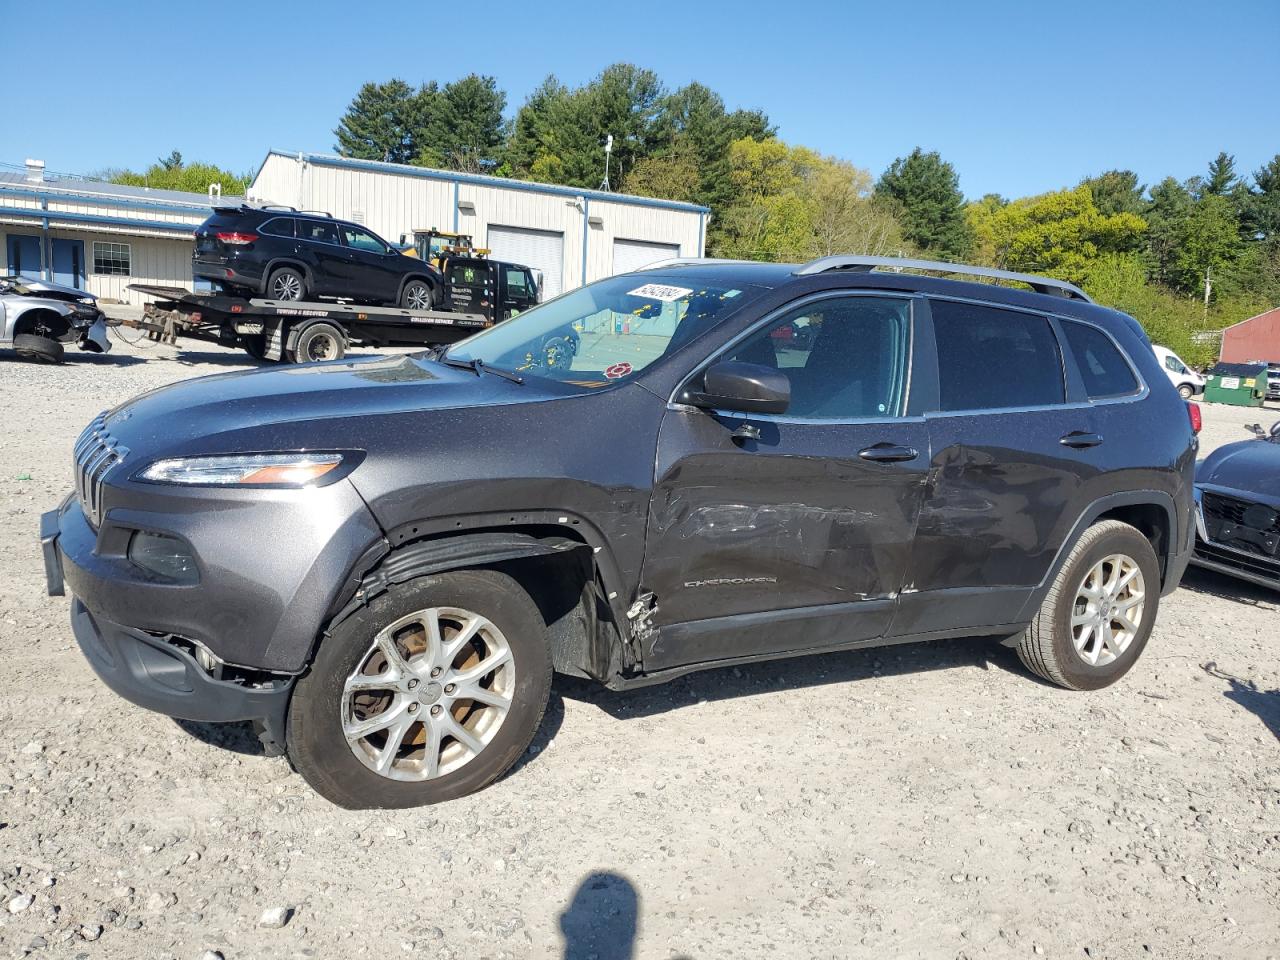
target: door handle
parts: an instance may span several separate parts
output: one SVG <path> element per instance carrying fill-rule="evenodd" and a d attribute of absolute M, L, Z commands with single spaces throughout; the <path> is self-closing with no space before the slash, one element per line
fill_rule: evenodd
<path fill-rule="evenodd" d="M 1099 434 L 1082 431 L 1073 431 L 1061 437 L 1059 442 L 1065 446 L 1079 449 L 1088 448 L 1100 445 L 1103 441 L 1103 437 Z"/>
<path fill-rule="evenodd" d="M 901 462 L 915 459 L 919 455 L 915 449 L 903 446 L 886 443 L 879 443 L 859 451 L 859 457 L 864 460 L 876 462 Z"/>

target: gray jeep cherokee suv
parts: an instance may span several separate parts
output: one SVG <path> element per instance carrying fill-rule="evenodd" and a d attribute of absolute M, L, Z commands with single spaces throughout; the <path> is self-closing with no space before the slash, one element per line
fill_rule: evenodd
<path fill-rule="evenodd" d="M 71 587 L 73 632 L 96 673 L 126 699 L 173 716 L 206 721 L 251 720 L 321 794 L 344 806 L 407 806 L 450 799 L 489 785 L 525 751 L 542 717 L 554 671 L 618 688 L 653 683 L 697 669 L 824 651 L 953 636 L 1001 637 L 1034 673 L 1070 689 L 1099 689 L 1127 673 L 1149 639 L 1161 596 L 1177 586 L 1193 545 L 1192 474 L 1197 444 L 1187 407 L 1162 372 L 1138 324 L 1060 281 L 952 265 L 835 256 L 804 265 L 678 261 L 585 286 L 440 352 L 213 376 L 156 390 L 97 417 L 75 446 L 76 491 L 41 521 L 50 593 Z M 1031 290 L 930 277 L 901 268 L 1016 280 Z M 552 362 L 541 344 L 572 332 L 580 343 L 570 362 Z"/>

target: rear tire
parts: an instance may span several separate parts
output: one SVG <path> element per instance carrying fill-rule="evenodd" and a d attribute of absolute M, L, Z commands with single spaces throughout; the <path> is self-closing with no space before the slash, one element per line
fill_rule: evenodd
<path fill-rule="evenodd" d="M 1178 394 L 1185 400 L 1190 400 L 1194 394 L 1194 388 L 1189 384 L 1183 384 L 1178 387 Z"/>
<path fill-rule="evenodd" d="M 281 268 L 272 272 L 267 285 L 267 295 L 269 299 L 288 302 L 304 300 L 307 292 L 305 278 L 301 272 L 292 268 Z"/>
<path fill-rule="evenodd" d="M 424 577 L 394 586 L 338 625 L 322 642 L 312 666 L 298 682 L 290 702 L 286 735 L 288 754 L 297 771 L 325 798 L 345 808 L 404 808 L 446 801 L 478 791 L 506 772 L 525 751 L 540 724 L 550 693 L 551 659 L 545 622 L 531 597 L 509 576 L 490 570 L 465 570 Z M 480 696 L 502 695 L 506 704 L 490 707 L 454 691 L 486 684 Z M 469 623 L 476 626 L 474 637 L 451 655 L 444 647 L 464 634 Z M 491 661 L 503 664 L 466 681 L 459 673 Z M 394 725 L 360 734 L 357 725 L 373 726 L 383 716 L 399 718 Z M 397 738 L 384 772 L 377 772 L 393 732 Z M 458 728 L 480 748 L 467 747 L 447 731 Z M 385 652 L 388 640 L 398 659 L 393 663 Z M 426 766 L 428 754 L 434 758 L 435 773 Z"/>
<path fill-rule="evenodd" d="M 64 358 L 64 349 L 62 344 L 56 340 L 33 334 L 19 334 L 14 336 L 13 345 L 15 352 L 21 357 L 43 363 L 57 364 L 62 362 Z"/>
<path fill-rule="evenodd" d="M 298 337 L 293 348 L 293 360 L 298 363 L 341 360 L 345 354 L 346 338 L 339 328 L 331 324 L 322 322 L 312 324 L 305 328 Z"/>
<path fill-rule="evenodd" d="M 1132 668 L 1148 641 L 1158 610 L 1161 584 L 1158 560 L 1149 540 L 1132 525 L 1109 519 L 1090 526 L 1076 543 L 1054 581 L 1036 617 L 1017 642 L 1016 650 L 1023 664 L 1039 677 L 1070 690 L 1094 690 L 1113 684 Z M 1109 589 L 1113 573 L 1116 590 Z"/>

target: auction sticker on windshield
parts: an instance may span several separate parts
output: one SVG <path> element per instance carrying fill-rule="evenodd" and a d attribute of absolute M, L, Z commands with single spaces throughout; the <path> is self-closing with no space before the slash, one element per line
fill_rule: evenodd
<path fill-rule="evenodd" d="M 634 296 L 659 300 L 665 302 L 672 302 L 688 296 L 694 292 L 689 288 L 650 283 L 628 292 L 628 296 Z"/>

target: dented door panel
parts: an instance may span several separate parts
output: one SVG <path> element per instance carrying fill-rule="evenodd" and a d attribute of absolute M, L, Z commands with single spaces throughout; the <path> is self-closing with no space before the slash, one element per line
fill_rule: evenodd
<path fill-rule="evenodd" d="M 656 627 L 811 607 L 818 618 L 826 607 L 841 620 L 841 630 L 816 639 L 802 618 L 780 618 L 777 630 L 741 632 L 741 646 L 714 643 L 714 653 L 697 643 L 683 648 L 659 642 L 644 652 L 646 671 L 701 660 L 872 639 L 886 633 L 907 567 L 929 458 L 927 428 L 921 418 L 866 422 L 790 422 L 782 418 L 745 417 L 676 408 L 668 412 L 660 431 L 655 486 L 646 543 L 642 588 L 656 595 Z M 914 448 L 920 455 L 907 462 L 882 463 L 860 459 L 859 452 L 881 442 Z M 746 418 L 761 430 L 760 440 L 734 439 L 733 432 Z M 692 638 L 709 630 L 676 632 Z"/>

